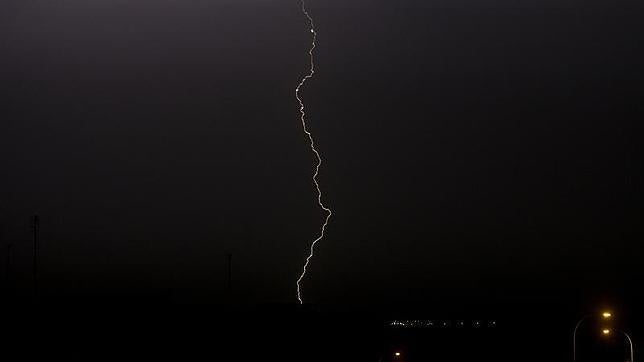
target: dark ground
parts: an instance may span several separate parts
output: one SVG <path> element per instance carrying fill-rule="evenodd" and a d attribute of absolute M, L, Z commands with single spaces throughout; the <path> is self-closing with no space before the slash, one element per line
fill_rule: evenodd
<path fill-rule="evenodd" d="M 208 301 L 181 304 L 170 303 L 162 297 L 106 296 L 44 297 L 35 305 L 23 300 L 5 304 L 3 328 L 8 334 L 3 354 L 23 360 L 53 358 L 66 360 L 101 361 L 134 361 L 164 359 L 188 361 L 214 360 L 223 361 L 277 360 L 284 361 L 515 361 L 572 361 L 571 333 L 582 312 L 601 305 L 596 301 L 589 301 L 588 305 L 563 300 L 523 301 L 491 303 L 471 302 L 434 303 L 410 305 L 364 306 L 359 307 L 273 304 L 236 306 Z M 599 336 L 599 324 L 589 321 L 580 328 L 578 343 L 578 361 L 625 361 L 626 346 L 617 335 L 603 340 Z M 615 325 L 634 334 L 636 342 L 640 331 L 629 328 L 641 325 L 641 315 L 623 305 L 613 305 L 616 316 Z M 385 325 L 392 319 L 428 319 L 452 325 L 421 329 L 392 328 Z M 481 321 L 481 327 L 474 328 L 474 321 Z M 401 357 L 394 357 L 394 352 L 401 352 Z M 463 320 L 462 328 L 456 324 Z"/>

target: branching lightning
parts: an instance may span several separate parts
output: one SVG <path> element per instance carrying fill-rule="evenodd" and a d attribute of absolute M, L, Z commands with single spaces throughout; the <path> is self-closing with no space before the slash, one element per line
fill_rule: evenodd
<path fill-rule="evenodd" d="M 304 104 L 299 94 L 300 91 L 308 79 L 312 78 L 315 73 L 315 66 L 313 53 L 315 49 L 317 35 L 313 20 L 306 8 L 304 0 L 300 0 L 301 6 L 301 10 L 308 20 L 310 27 L 310 32 L 312 33 L 311 46 L 309 50 L 310 69 L 308 74 L 303 77 L 295 90 L 296 98 L 300 106 L 301 121 L 304 133 L 307 135 L 310 142 L 310 147 L 317 160 L 312 179 L 317 192 L 317 200 L 320 207 L 327 214 L 321 227 L 320 234 L 311 244 L 309 253 L 300 276 L 297 281 L 297 297 L 300 304 L 303 304 L 301 293 L 301 282 L 306 274 L 308 265 L 313 255 L 315 246 L 325 235 L 325 231 L 332 213 L 331 209 L 325 206 L 322 200 L 322 193 L 317 179 L 322 161 L 320 154 L 316 148 L 313 137 L 307 126 L 305 108 Z"/>

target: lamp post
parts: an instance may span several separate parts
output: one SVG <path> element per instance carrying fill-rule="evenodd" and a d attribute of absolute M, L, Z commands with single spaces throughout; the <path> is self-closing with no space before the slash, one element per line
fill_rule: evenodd
<path fill-rule="evenodd" d="M 620 330 L 616 330 L 619 332 L 623 334 L 626 338 L 629 343 L 630 357 L 630 362 L 633 362 L 633 357 L 634 359 L 633 352 L 633 343 L 631 338 L 629 334 L 624 331 Z"/>
<path fill-rule="evenodd" d="M 573 362 L 576 362 L 576 334 L 579 327 L 583 322 L 592 316 L 593 315 L 586 315 L 579 320 L 576 325 L 573 332 Z"/>
<path fill-rule="evenodd" d="M 588 314 L 581 318 L 577 323 L 574 329 L 573 334 L 573 362 L 576 362 L 576 336 L 578 329 L 583 322 L 590 318 L 594 316 L 594 314 Z M 601 313 L 601 317 L 606 320 L 612 318 L 612 313 L 608 311 L 605 311 Z"/>
<path fill-rule="evenodd" d="M 630 351 L 630 362 L 634 362 L 634 358 L 633 349 L 634 349 L 632 340 L 629 334 L 623 331 L 620 331 L 627 339 L 629 343 Z"/>
<path fill-rule="evenodd" d="M 633 358 L 634 358 L 633 348 L 633 344 L 632 339 L 629 334 L 624 331 L 620 330 L 615 331 L 619 332 L 624 335 L 629 343 L 630 355 L 630 362 L 634 362 Z M 611 334 L 611 330 L 606 328 L 602 330 L 602 334 L 605 336 Z"/>

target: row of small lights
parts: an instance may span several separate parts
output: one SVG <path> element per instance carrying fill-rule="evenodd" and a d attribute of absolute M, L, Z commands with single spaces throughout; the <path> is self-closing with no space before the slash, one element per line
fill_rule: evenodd
<path fill-rule="evenodd" d="M 452 325 L 452 321 L 445 321 L 423 320 L 393 320 L 388 323 L 389 326 L 394 327 L 407 328 L 405 327 L 414 328 L 429 328 L 438 326 L 441 327 L 449 327 Z M 475 328 L 479 328 L 483 326 L 483 321 L 476 320 L 471 322 L 471 326 Z M 496 327 L 496 321 L 492 320 L 487 321 L 487 327 Z M 457 327 L 465 327 L 465 321 L 460 320 L 455 322 Z"/>
<path fill-rule="evenodd" d="M 393 327 L 399 327 L 404 328 L 408 327 L 413 328 L 419 327 L 424 328 L 430 328 L 435 326 L 435 323 L 443 327 L 448 327 L 451 325 L 451 321 L 444 321 L 422 320 L 394 320 L 389 322 L 389 325 Z M 480 321 L 476 320 L 472 322 L 472 327 L 477 328 L 481 327 L 484 324 Z M 496 321 L 490 320 L 487 324 L 488 327 L 496 327 Z M 466 322 L 462 321 L 456 321 L 456 325 L 459 327 L 464 327 Z M 399 358 L 402 356 L 402 352 L 397 351 L 393 353 L 395 358 Z"/>

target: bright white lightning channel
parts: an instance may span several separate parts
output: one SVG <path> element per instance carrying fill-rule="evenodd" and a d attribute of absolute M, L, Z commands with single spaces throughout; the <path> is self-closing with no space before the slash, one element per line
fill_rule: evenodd
<path fill-rule="evenodd" d="M 297 281 L 297 297 L 300 304 L 303 304 L 301 292 L 301 283 L 306 274 L 308 265 L 313 255 L 315 246 L 325 235 L 325 231 L 329 220 L 332 214 L 331 209 L 325 206 L 322 201 L 322 193 L 317 179 L 322 161 L 320 154 L 316 148 L 312 134 L 308 129 L 306 121 L 305 106 L 299 94 L 300 90 L 307 80 L 313 77 L 315 70 L 314 58 L 313 53 L 315 49 L 317 35 L 313 20 L 306 8 L 304 0 L 301 0 L 301 10 L 308 20 L 310 27 L 310 32 L 312 33 L 311 46 L 309 50 L 310 69 L 308 74 L 303 77 L 295 90 L 296 98 L 300 105 L 301 121 L 304 133 L 308 136 L 310 143 L 310 147 L 317 160 L 312 179 L 317 192 L 317 200 L 320 207 L 327 214 L 322 225 L 319 236 L 311 243 L 309 253 L 300 276 Z"/>

